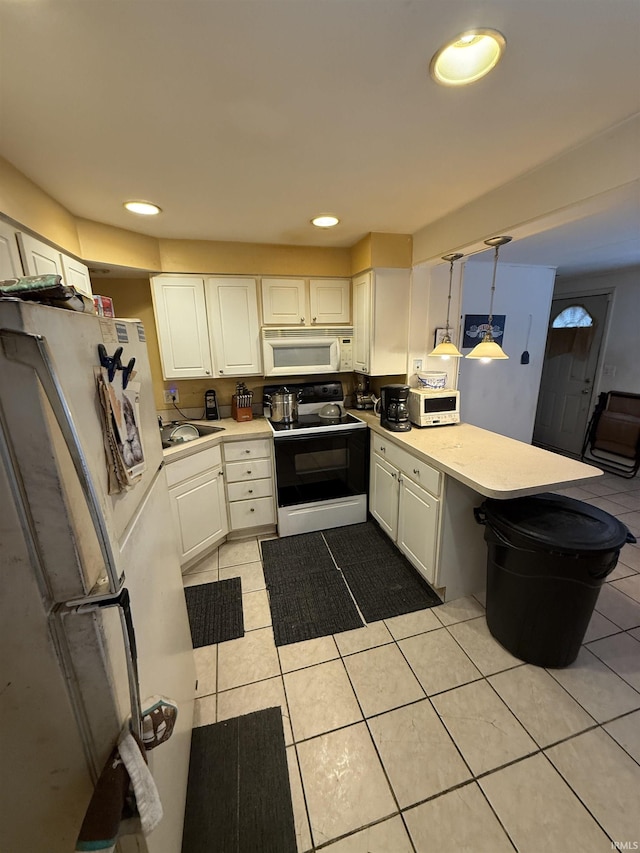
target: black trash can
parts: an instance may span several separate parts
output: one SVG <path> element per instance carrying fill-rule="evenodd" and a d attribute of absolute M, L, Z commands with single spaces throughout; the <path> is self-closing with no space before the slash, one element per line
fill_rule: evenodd
<path fill-rule="evenodd" d="M 636 542 L 625 525 L 609 513 L 580 501 L 550 493 L 508 500 L 487 499 L 475 512 L 476 520 L 485 526 L 484 537 L 488 546 L 486 612 L 487 624 L 492 635 L 511 653 L 522 660 L 542 667 L 565 667 L 576 659 L 603 582 L 617 564 L 620 548 L 627 542 Z"/>

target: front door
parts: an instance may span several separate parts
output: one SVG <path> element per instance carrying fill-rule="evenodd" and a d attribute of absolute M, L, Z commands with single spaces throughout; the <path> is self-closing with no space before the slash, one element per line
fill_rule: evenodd
<path fill-rule="evenodd" d="M 603 335 L 609 299 L 608 294 L 553 299 L 533 437 L 533 443 L 576 456 L 580 455 L 591 407 L 595 374 Z"/>

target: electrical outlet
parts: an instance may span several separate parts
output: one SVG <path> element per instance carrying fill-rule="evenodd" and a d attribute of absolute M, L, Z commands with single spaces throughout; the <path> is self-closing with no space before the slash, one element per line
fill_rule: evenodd
<path fill-rule="evenodd" d="M 422 359 L 414 359 L 413 362 L 413 368 L 414 372 L 416 372 L 420 370 L 422 370 L 423 364 L 423 363 Z"/>
<path fill-rule="evenodd" d="M 164 402 L 170 405 L 174 403 L 179 402 L 179 392 L 175 389 L 165 389 L 163 393 L 164 395 Z"/>

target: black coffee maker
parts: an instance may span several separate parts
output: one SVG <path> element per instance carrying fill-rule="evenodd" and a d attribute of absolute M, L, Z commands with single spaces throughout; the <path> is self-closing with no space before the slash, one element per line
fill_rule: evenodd
<path fill-rule="evenodd" d="M 410 390 L 409 386 L 400 384 L 389 384 L 381 387 L 380 394 L 380 404 L 381 426 L 391 431 L 398 432 L 402 432 L 411 430 L 411 426 L 407 404 L 408 396 Z"/>

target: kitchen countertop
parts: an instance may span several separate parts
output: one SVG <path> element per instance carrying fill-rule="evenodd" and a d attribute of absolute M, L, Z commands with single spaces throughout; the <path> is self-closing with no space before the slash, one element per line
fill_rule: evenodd
<path fill-rule="evenodd" d="M 225 418 L 217 421 L 189 419 L 185 422 L 197 425 L 201 424 L 205 426 L 219 426 L 224 428 L 224 432 L 220 432 L 209 435 L 205 435 L 192 441 L 182 443 L 163 450 L 163 457 L 166 464 L 186 457 L 205 449 L 222 443 L 259 438 L 272 438 L 273 433 L 267 419 L 263 417 L 257 417 L 250 421 L 238 422 L 232 418 Z"/>
<path fill-rule="evenodd" d="M 413 453 L 419 458 L 468 486 L 485 497 L 508 499 L 576 485 L 602 474 L 600 469 L 549 451 L 464 423 L 436 427 L 414 428 L 408 433 L 393 433 L 381 427 L 379 416 L 369 411 L 351 410 L 352 414 L 364 421 L 372 430 Z"/>

